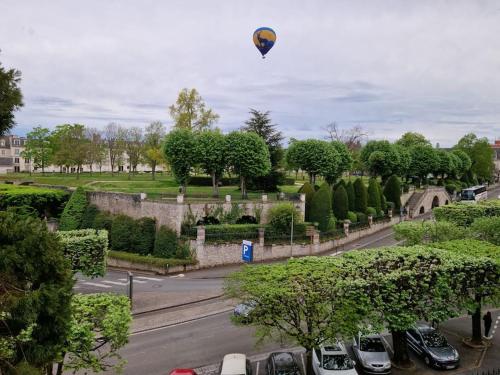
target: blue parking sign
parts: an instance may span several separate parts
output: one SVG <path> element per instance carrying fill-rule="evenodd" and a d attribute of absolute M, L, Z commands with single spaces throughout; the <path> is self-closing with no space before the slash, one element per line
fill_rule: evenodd
<path fill-rule="evenodd" d="M 252 262 L 253 260 L 253 243 L 249 241 L 245 240 L 243 240 L 242 247 L 242 260 L 245 262 Z"/>

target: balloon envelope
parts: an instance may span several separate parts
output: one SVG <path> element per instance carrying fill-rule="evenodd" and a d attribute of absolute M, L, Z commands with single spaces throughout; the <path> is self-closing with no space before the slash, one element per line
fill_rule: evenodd
<path fill-rule="evenodd" d="M 267 54 L 269 50 L 273 47 L 276 40 L 276 34 L 271 28 L 267 27 L 262 27 L 254 31 L 253 37 L 253 41 L 258 50 L 260 51 L 263 57 Z"/>

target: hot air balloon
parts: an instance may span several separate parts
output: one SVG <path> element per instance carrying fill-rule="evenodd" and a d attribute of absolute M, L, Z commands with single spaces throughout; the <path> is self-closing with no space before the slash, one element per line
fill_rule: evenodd
<path fill-rule="evenodd" d="M 256 47 L 260 52 L 262 54 L 262 58 L 265 58 L 265 56 L 269 51 L 273 47 L 276 40 L 276 34 L 271 28 L 267 27 L 261 27 L 256 29 L 253 35 L 253 41 Z"/>

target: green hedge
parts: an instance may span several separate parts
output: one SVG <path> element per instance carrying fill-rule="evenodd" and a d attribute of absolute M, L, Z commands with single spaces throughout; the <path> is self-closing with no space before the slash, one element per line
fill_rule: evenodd
<path fill-rule="evenodd" d="M 108 257 L 120 260 L 128 261 L 136 263 L 151 265 L 161 267 L 169 267 L 185 265 L 192 265 L 196 264 L 196 261 L 192 259 L 171 259 L 161 258 L 150 256 L 145 256 L 126 252 L 116 251 L 109 251 Z"/>
<path fill-rule="evenodd" d="M 92 277 L 104 276 L 106 271 L 106 259 L 108 251 L 108 235 L 106 230 L 82 229 L 84 230 L 64 231 L 57 232 L 57 236 L 62 244 L 66 257 L 71 260 L 73 271 L 78 271 L 87 276 Z"/>
<path fill-rule="evenodd" d="M 481 257 L 482 256 L 486 256 L 490 258 L 500 267 L 500 246 L 495 245 L 488 242 L 481 241 L 473 239 L 464 239 L 462 240 L 455 240 L 443 242 L 435 243 L 431 244 L 433 248 L 438 248 L 446 250 L 450 250 L 454 252 L 468 255 Z"/>
<path fill-rule="evenodd" d="M 6 210 L 10 207 L 16 207 L 27 206 L 31 207 L 37 211 L 39 217 L 47 216 L 48 217 L 58 217 L 61 213 L 69 197 L 69 193 L 63 190 L 40 188 L 29 186 L 24 186 L 5 184 L 0 184 L 0 210 Z"/>
<path fill-rule="evenodd" d="M 469 226 L 473 223 L 475 219 L 485 217 L 495 217 L 500 216 L 500 199 L 483 201 L 477 203 L 456 203 L 434 208 L 433 211 L 435 218 L 439 221 L 448 221 L 460 226 Z"/>
<path fill-rule="evenodd" d="M 191 176 L 189 179 L 189 185 L 194 186 L 212 186 L 212 177 L 208 176 Z M 221 178 L 219 181 L 222 186 L 239 185 L 240 182 L 238 177 L 234 177 L 232 178 Z"/>
<path fill-rule="evenodd" d="M 254 239 L 258 239 L 258 228 L 263 226 L 258 224 L 223 224 L 219 225 L 213 225 L 205 226 L 205 242 L 226 242 L 239 241 L 245 239 L 251 240 Z"/>
<path fill-rule="evenodd" d="M 177 235 L 175 231 L 165 226 L 161 226 L 156 233 L 156 236 L 154 245 L 153 256 L 163 258 L 172 258 L 176 257 L 178 245 Z"/>
<path fill-rule="evenodd" d="M 154 246 L 156 231 L 156 222 L 153 218 L 144 217 L 134 221 L 133 230 L 132 229 L 131 238 L 130 251 L 144 255 L 151 254 L 154 250 Z"/>
<path fill-rule="evenodd" d="M 99 213 L 97 206 L 93 205 L 88 205 L 85 211 L 81 222 L 80 229 L 86 229 L 93 228 L 94 224 L 96 218 Z"/>
<path fill-rule="evenodd" d="M 71 197 L 65 207 L 60 219 L 59 226 L 59 230 L 63 231 L 76 230 L 81 228 L 82 221 L 86 210 L 88 205 L 86 194 L 82 187 L 78 187 L 73 193 Z"/>
<path fill-rule="evenodd" d="M 276 232 L 284 234 L 290 234 L 291 230 L 292 218 L 293 217 L 294 226 L 301 221 L 299 213 L 296 209 L 292 203 L 281 203 L 272 207 L 269 212 L 269 226 Z"/>
<path fill-rule="evenodd" d="M 118 215 L 113 218 L 110 235 L 110 245 L 113 250 L 122 251 L 131 251 L 132 237 L 134 230 L 135 221 L 131 218 L 125 215 Z"/>

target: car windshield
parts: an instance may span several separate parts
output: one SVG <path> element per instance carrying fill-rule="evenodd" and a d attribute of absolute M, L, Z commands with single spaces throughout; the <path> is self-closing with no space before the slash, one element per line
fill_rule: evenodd
<path fill-rule="evenodd" d="M 444 347 L 448 346 L 447 340 L 444 336 L 437 332 L 430 332 L 422 334 L 425 344 L 430 347 Z"/>
<path fill-rule="evenodd" d="M 346 370 L 353 369 L 353 364 L 349 357 L 348 356 L 344 354 L 345 355 L 323 355 L 323 365 L 322 367 L 326 370 Z"/>
<path fill-rule="evenodd" d="M 464 190 L 462 193 L 462 199 L 465 200 L 474 200 L 475 196 L 474 192 L 471 190 Z"/>
<path fill-rule="evenodd" d="M 361 351 L 370 352 L 385 352 L 385 348 L 380 339 L 378 338 L 361 338 L 360 345 L 360 349 Z"/>

